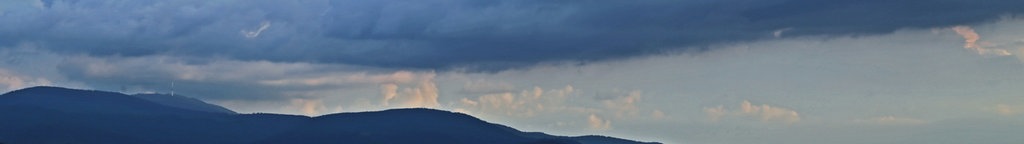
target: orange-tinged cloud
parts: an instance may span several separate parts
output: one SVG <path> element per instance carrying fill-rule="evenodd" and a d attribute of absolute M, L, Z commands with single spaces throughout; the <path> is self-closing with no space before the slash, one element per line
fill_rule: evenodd
<path fill-rule="evenodd" d="M 438 89 L 434 80 L 435 74 L 431 73 L 427 74 L 424 74 L 420 80 L 415 87 L 409 87 L 405 88 L 399 93 L 396 92 L 394 96 L 387 97 L 391 95 L 385 95 L 385 99 L 384 103 L 389 104 L 393 101 L 397 104 L 399 104 L 394 107 L 411 107 L 434 108 L 439 106 L 438 100 Z M 389 90 L 398 90 L 398 85 L 392 86 L 382 86 L 383 91 L 389 91 L 384 94 L 391 94 Z"/>
<path fill-rule="evenodd" d="M 395 98 L 396 95 L 397 97 L 398 89 L 398 85 L 396 84 L 390 83 L 388 84 L 382 84 L 381 87 L 381 94 L 383 98 L 382 103 L 383 106 L 389 106 L 389 101 Z"/>
<path fill-rule="evenodd" d="M 574 88 L 571 86 L 564 87 L 566 88 L 545 90 L 539 87 L 527 90 L 522 90 L 518 93 L 510 92 L 492 93 L 482 95 L 474 99 L 468 98 L 461 99 L 458 103 L 460 108 L 469 111 L 475 111 L 484 114 L 493 114 L 520 117 L 532 117 L 541 112 L 547 113 L 571 111 L 576 112 L 583 112 L 581 108 L 571 107 L 563 103 L 568 96 L 574 93 Z"/>
<path fill-rule="evenodd" d="M 605 120 L 599 117 L 594 114 L 590 114 L 592 115 L 589 115 L 587 120 L 588 124 L 588 128 L 592 130 L 598 130 L 600 131 L 609 130 L 612 128 L 611 125 L 611 121 Z"/>
<path fill-rule="evenodd" d="M 310 116 L 314 116 L 319 115 L 326 111 L 326 106 L 324 106 L 322 101 L 320 100 L 298 99 L 293 99 L 292 101 L 291 99 L 292 107 L 296 109 L 297 109 L 304 115 Z"/>
<path fill-rule="evenodd" d="M 23 76 L 18 75 L 7 71 L 3 69 L 0 69 L 0 88 L 0 92 L 4 92 L 33 86 L 49 85 L 52 83 L 46 79 L 38 78 L 34 79 Z"/>
<path fill-rule="evenodd" d="M 976 52 L 980 55 L 1004 56 L 1013 55 L 1013 54 L 1006 50 L 1002 49 L 989 49 L 985 48 L 978 44 L 978 42 L 980 39 L 980 35 L 976 33 L 974 29 L 968 26 L 956 26 L 952 28 L 957 34 L 961 36 L 965 39 L 965 43 L 964 48 L 972 50 Z"/>
<path fill-rule="evenodd" d="M 763 104 L 759 106 L 753 104 L 745 100 L 740 105 L 739 110 L 728 110 L 721 106 L 710 108 L 705 108 L 704 111 L 708 116 L 710 121 L 718 121 L 723 118 L 728 116 L 756 118 L 764 122 L 779 122 L 792 123 L 799 122 L 801 118 L 798 112 L 789 109 Z"/>
<path fill-rule="evenodd" d="M 728 114 L 724 108 L 723 106 L 716 106 L 718 107 L 709 108 L 705 108 L 704 111 L 707 115 L 709 119 L 709 120 L 714 122 L 719 121 L 722 117 L 727 115 Z"/>

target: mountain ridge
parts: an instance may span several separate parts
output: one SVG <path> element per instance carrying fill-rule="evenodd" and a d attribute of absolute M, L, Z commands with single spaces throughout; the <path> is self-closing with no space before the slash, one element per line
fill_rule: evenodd
<path fill-rule="evenodd" d="M 537 132 L 523 132 L 507 126 L 487 122 L 466 114 L 441 110 L 421 108 L 393 109 L 365 112 L 337 113 L 313 117 L 265 113 L 245 114 L 219 112 L 206 108 L 195 109 L 188 106 L 203 106 L 193 100 L 208 104 L 196 99 L 175 97 L 176 102 L 191 102 L 183 105 L 176 105 L 151 101 L 136 95 L 129 95 L 113 92 L 71 89 L 56 87 L 33 87 L 14 91 L 0 95 L 0 143 L 228 143 L 249 144 L 272 143 L 507 143 L 511 144 L 534 143 L 588 144 L 593 143 L 644 143 L 635 141 L 608 137 L 581 136 L 577 137 L 555 136 Z"/>
<path fill-rule="evenodd" d="M 130 95 L 146 100 L 173 107 L 181 108 L 185 109 L 201 111 L 217 113 L 236 114 L 237 112 L 231 110 L 218 105 L 211 104 L 201 100 L 185 96 L 177 95 L 172 95 L 152 93 L 148 93 L 146 94 L 134 94 Z"/>

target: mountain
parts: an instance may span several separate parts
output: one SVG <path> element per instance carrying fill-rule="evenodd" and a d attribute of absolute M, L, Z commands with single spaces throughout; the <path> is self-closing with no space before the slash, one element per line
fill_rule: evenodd
<path fill-rule="evenodd" d="M 601 136 L 588 136 L 576 137 L 554 136 L 536 132 L 524 132 L 505 126 L 486 122 L 465 114 L 429 109 L 396 109 L 372 112 L 342 113 L 313 117 L 262 113 L 252 114 L 238 114 L 221 107 L 190 98 L 165 95 L 128 95 L 111 92 L 71 89 L 55 87 L 32 87 L 0 95 L 0 143 L 8 144 L 105 143 L 136 143 L 159 144 L 193 143 L 228 144 L 261 144 L 294 143 L 312 144 L 325 143 L 414 143 L 477 144 L 481 143 L 496 144 L 564 144 L 643 143 L 634 141 Z"/>
<path fill-rule="evenodd" d="M 133 96 L 149 101 L 168 106 L 172 107 L 185 109 L 199 111 L 218 113 L 236 114 L 236 112 L 220 106 L 207 103 L 203 101 L 194 98 L 178 95 L 156 94 L 134 94 Z"/>
<path fill-rule="evenodd" d="M 79 90 L 55 87 L 34 87 L 9 92 L 0 96 L 0 106 L 26 108 L 31 108 L 42 109 L 64 113 L 77 114 L 131 115 L 142 115 L 146 116 L 155 115 L 165 115 L 186 114 L 195 113 L 194 111 L 185 109 L 170 107 L 161 104 L 120 93 L 100 91 L 83 90 Z"/>

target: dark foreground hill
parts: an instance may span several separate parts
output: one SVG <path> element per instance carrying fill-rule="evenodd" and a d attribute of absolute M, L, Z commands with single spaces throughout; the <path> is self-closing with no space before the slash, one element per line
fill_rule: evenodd
<path fill-rule="evenodd" d="M 397 109 L 374 112 L 342 113 L 313 117 L 272 114 L 237 114 L 221 107 L 178 97 L 149 97 L 157 100 L 111 92 L 80 90 L 52 87 L 35 87 L 10 92 L 0 96 L 0 144 L 62 144 L 117 143 L 178 144 L 182 143 L 239 144 L 261 144 L 298 143 L 307 144 L 330 143 L 385 143 L 398 144 L 402 143 L 487 144 L 575 144 L 598 143 L 642 143 L 628 140 L 599 136 L 569 137 L 555 136 L 539 133 L 522 132 L 506 126 L 489 123 L 465 114 L 429 109 Z"/>

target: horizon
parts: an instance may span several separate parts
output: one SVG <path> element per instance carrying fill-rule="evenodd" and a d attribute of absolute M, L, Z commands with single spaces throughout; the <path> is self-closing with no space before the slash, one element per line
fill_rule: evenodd
<path fill-rule="evenodd" d="M 903 1 L 869 0 L 753 0 L 550 1 L 536 0 L 406 0 L 384 1 L 336 0 L 175 0 L 10 0 L 0 2 L 0 94 L 37 85 L 116 92 L 125 94 L 160 93 L 190 97 L 240 113 L 274 113 L 305 116 L 409 108 L 428 108 L 461 113 L 521 130 L 561 135 L 601 135 L 632 140 L 671 143 L 850 143 L 1009 143 L 1018 139 L 1000 136 L 1024 131 L 1003 127 L 1024 125 L 1024 16 L 1024 1 L 983 0 Z"/>

